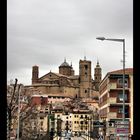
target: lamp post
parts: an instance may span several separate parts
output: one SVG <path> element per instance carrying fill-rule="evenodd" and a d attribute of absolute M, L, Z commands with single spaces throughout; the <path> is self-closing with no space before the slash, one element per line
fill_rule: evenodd
<path fill-rule="evenodd" d="M 125 123 L 125 39 L 116 39 L 101 37 L 100 37 L 95 38 L 102 41 L 106 40 L 111 41 L 122 42 L 123 44 L 123 110 L 122 113 L 123 111 L 122 116 L 122 121 L 124 125 Z"/>
<path fill-rule="evenodd" d="M 125 39 L 117 39 L 107 38 L 101 37 L 97 37 L 96 39 L 104 41 L 105 40 L 111 41 L 122 42 L 123 44 L 123 110 L 122 119 L 125 124 Z"/>

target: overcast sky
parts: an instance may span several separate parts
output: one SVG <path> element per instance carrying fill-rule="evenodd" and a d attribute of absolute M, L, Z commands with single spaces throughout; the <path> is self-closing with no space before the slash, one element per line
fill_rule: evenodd
<path fill-rule="evenodd" d="M 126 67 L 133 67 L 133 0 L 7 0 L 7 81 L 11 80 L 15 81 L 15 78 L 18 78 L 18 82 L 26 85 L 31 84 L 32 68 L 33 65 L 39 65 L 39 78 L 50 71 L 58 73 L 58 68 L 64 61 L 64 57 L 69 64 L 71 64 L 71 61 L 76 75 L 80 74 L 79 73 L 79 60 L 84 58 L 86 55 L 86 59 L 92 61 L 92 76 L 94 80 L 94 69 L 98 59 L 102 69 L 103 77 L 105 76 L 107 72 L 123 68 L 122 67 L 122 42 L 100 41 L 95 38 L 101 36 L 108 38 L 125 38 L 126 50 Z"/>

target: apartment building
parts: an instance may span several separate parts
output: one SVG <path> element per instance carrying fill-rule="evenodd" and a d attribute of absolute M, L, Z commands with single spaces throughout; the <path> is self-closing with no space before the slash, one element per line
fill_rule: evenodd
<path fill-rule="evenodd" d="M 54 128 L 55 132 L 61 131 L 64 135 L 64 132 L 68 132 L 74 135 L 79 135 L 83 133 L 86 134 L 90 133 L 92 125 L 92 118 L 92 114 L 89 110 L 85 111 L 84 109 L 84 111 L 80 110 L 82 111 L 75 110 L 72 112 L 63 112 L 59 110 L 60 111 L 56 110 L 58 111 L 55 111 L 54 117 L 55 123 Z"/>
<path fill-rule="evenodd" d="M 100 92 L 99 101 L 99 115 L 101 120 L 106 121 L 106 132 L 104 132 L 108 140 L 109 139 L 115 137 L 119 137 L 121 140 L 121 137 L 125 136 L 124 133 L 126 133 L 127 136 L 132 135 L 133 135 L 133 69 L 131 68 L 126 68 L 125 71 L 125 93 L 124 98 L 126 99 L 123 99 L 123 70 L 118 70 L 107 73 L 107 74 L 101 82 L 99 88 L 99 94 Z M 125 100 L 125 116 L 126 124 L 129 129 L 128 130 L 122 129 L 120 127 L 120 131 L 117 127 L 117 123 L 122 123 L 123 111 L 123 100 Z M 122 131 L 123 131 L 125 132 L 121 132 Z"/>

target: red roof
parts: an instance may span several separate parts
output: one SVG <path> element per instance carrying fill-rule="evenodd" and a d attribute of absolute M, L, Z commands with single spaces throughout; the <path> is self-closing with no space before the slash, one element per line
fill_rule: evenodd
<path fill-rule="evenodd" d="M 123 73 L 123 69 L 119 69 L 121 70 L 117 70 L 109 72 L 108 74 L 122 74 Z M 133 68 L 126 68 L 125 70 L 125 74 L 133 74 Z"/>
<path fill-rule="evenodd" d="M 105 78 L 111 74 L 123 74 L 123 69 L 119 69 L 121 70 L 117 70 L 109 72 L 108 72 L 101 82 L 100 85 L 104 80 Z M 133 74 L 133 68 L 125 68 L 125 74 Z"/>

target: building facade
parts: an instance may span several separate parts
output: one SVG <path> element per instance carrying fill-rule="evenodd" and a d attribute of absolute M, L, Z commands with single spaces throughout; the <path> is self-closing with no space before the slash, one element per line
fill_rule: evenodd
<path fill-rule="evenodd" d="M 40 77 L 39 76 L 39 67 L 35 65 L 35 66 L 32 67 L 32 84 L 25 87 L 27 88 L 31 88 L 35 89 L 44 94 L 51 95 L 59 94 L 61 96 L 76 98 L 85 98 L 92 97 L 98 94 L 96 94 L 99 89 L 99 82 L 100 82 L 102 78 L 102 74 L 99 62 L 97 62 L 97 64 L 94 70 L 95 71 L 94 78 L 95 78 L 93 81 L 92 74 L 91 61 L 87 60 L 80 60 L 79 63 L 79 75 L 75 75 L 75 72 L 72 66 L 72 63 L 70 66 L 64 59 L 64 61 L 59 67 L 59 73 L 50 72 Z"/>
<path fill-rule="evenodd" d="M 104 136 L 105 134 L 108 138 L 108 139 L 112 137 L 120 137 L 126 134 L 128 137 L 130 134 L 133 135 L 133 70 L 132 68 L 128 68 L 126 69 L 125 70 L 125 92 L 124 99 L 123 98 L 123 70 L 118 70 L 107 73 L 107 74 L 101 82 L 99 88 L 100 89 L 99 92 L 100 93 L 99 100 L 99 111 L 100 119 L 104 121 L 106 121 L 106 132 L 104 132 Z M 122 125 L 123 107 L 123 100 L 126 100 L 125 101 L 125 119 L 127 123 L 125 127 L 127 127 L 126 129 L 122 129 L 118 124 Z"/>

